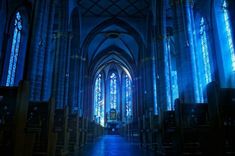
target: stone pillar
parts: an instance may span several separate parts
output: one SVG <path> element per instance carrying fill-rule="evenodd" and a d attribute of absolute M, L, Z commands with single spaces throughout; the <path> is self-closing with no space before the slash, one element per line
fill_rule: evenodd
<path fill-rule="evenodd" d="M 180 99 L 184 102 L 195 102 L 198 91 L 197 85 L 198 83 L 196 75 L 197 75 L 194 44 L 193 36 L 192 21 L 191 13 L 190 8 L 190 4 L 189 0 L 186 1 L 182 1 L 184 2 L 176 1 L 173 5 L 175 6 L 173 6 L 175 10 L 175 18 L 174 16 L 175 22 L 175 33 L 174 33 L 177 57 L 177 61 L 178 81 L 179 93 Z"/>
<path fill-rule="evenodd" d="M 30 49 L 29 60 L 28 71 L 29 71 L 27 80 L 28 79 L 30 82 L 30 99 L 33 100 L 42 100 L 43 86 L 44 69 L 45 62 L 46 58 L 47 41 L 49 40 L 49 34 L 52 23 L 49 23 L 49 20 L 52 20 L 50 16 L 53 16 L 53 0 L 48 1 L 44 0 L 42 1 L 35 1 L 33 4 L 33 19 L 32 24 L 33 26 L 30 31 L 32 31 L 30 38 Z"/>
<path fill-rule="evenodd" d="M 45 50 L 45 60 L 43 68 L 43 72 L 42 89 L 42 95 L 41 100 L 49 100 L 51 96 L 52 83 L 53 75 L 53 67 L 54 59 L 55 51 L 54 53 L 55 43 L 55 36 L 53 33 L 54 20 L 55 12 L 55 1 L 53 0 L 50 3 L 50 7 L 48 21 L 47 32 Z"/>
<path fill-rule="evenodd" d="M 158 97 L 159 109 L 161 110 L 165 110 L 167 109 L 167 105 L 170 103 L 169 98 L 169 86 L 168 67 L 167 52 L 168 54 L 166 43 L 166 5 L 164 0 L 162 0 L 159 4 L 158 8 L 156 9 L 158 10 L 157 15 L 158 13 L 157 17 L 159 17 L 158 22 L 156 33 L 158 34 L 157 41 L 157 48 L 159 51 L 158 50 L 157 61 L 157 89 Z"/>
<path fill-rule="evenodd" d="M 61 0 L 57 2 L 57 11 L 59 16 L 56 22 L 58 22 L 57 41 L 57 43 L 55 51 L 56 55 L 55 56 L 54 70 L 53 79 L 53 96 L 55 97 L 56 103 L 56 108 L 63 108 L 67 102 L 65 97 L 66 85 L 66 74 L 68 52 L 67 47 L 69 39 L 68 30 L 68 25 L 67 18 L 68 20 L 67 9 L 67 1 L 65 0 Z"/>

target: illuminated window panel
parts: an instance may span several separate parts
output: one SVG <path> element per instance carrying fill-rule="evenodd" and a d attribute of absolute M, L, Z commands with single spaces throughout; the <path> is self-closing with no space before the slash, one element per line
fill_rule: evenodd
<path fill-rule="evenodd" d="M 116 109 L 117 105 L 117 77 L 115 73 L 112 73 L 110 76 L 110 108 L 112 109 Z"/>
<path fill-rule="evenodd" d="M 169 63 L 168 62 L 168 66 L 167 69 L 168 67 L 169 76 L 167 76 L 168 79 L 170 83 L 166 83 L 168 84 L 167 87 L 168 91 L 167 94 L 167 98 L 169 98 L 169 102 L 167 106 L 167 110 L 174 110 L 174 103 L 175 99 L 179 98 L 178 85 L 177 75 L 177 71 L 172 69 L 172 64 L 171 47 L 170 40 L 167 40 L 167 59 Z"/>
<path fill-rule="evenodd" d="M 14 84 L 16 69 L 18 59 L 19 51 L 20 42 L 21 36 L 22 24 L 22 20 L 21 16 L 19 12 L 17 12 L 16 15 L 14 26 L 13 40 L 12 41 L 11 52 L 10 57 L 8 70 L 7 77 L 6 86 L 13 86 Z"/>
<path fill-rule="evenodd" d="M 230 52 L 232 64 L 232 70 L 235 71 L 235 60 L 234 47 L 232 37 L 231 27 L 230 25 L 229 16 L 227 8 L 227 3 L 228 2 L 224 1 L 223 6 L 224 18 L 226 33 L 228 41 L 228 44 Z"/>
<path fill-rule="evenodd" d="M 209 83 L 210 81 L 211 83 L 211 72 L 210 63 L 208 49 L 208 44 L 206 30 L 205 22 L 203 17 L 202 16 L 200 23 L 200 35 L 201 43 L 202 55 L 203 59 L 204 73 L 205 81 L 205 85 Z M 204 85 L 203 87 L 205 87 Z"/>
<path fill-rule="evenodd" d="M 99 74 L 96 79 L 95 84 L 94 101 L 94 114 L 96 118 L 95 118 L 97 123 L 102 124 L 100 125 L 104 126 L 104 104 L 103 95 L 102 82 L 102 78 L 101 74 Z"/>
<path fill-rule="evenodd" d="M 178 84 L 177 75 L 177 71 L 172 71 L 171 74 L 172 89 L 172 97 L 173 101 L 172 99 L 173 103 L 175 99 L 179 98 Z"/>
<path fill-rule="evenodd" d="M 132 116 L 132 95 L 131 90 L 132 92 L 131 85 L 131 81 L 127 75 L 125 75 L 125 110 L 126 114 L 125 114 L 127 118 Z"/>

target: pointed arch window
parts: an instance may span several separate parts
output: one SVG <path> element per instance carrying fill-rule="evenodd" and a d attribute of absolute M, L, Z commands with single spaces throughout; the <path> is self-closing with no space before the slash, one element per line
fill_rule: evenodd
<path fill-rule="evenodd" d="M 114 73 L 113 72 L 110 76 L 110 108 L 112 109 L 116 109 L 117 107 L 117 75 Z"/>
<path fill-rule="evenodd" d="M 20 42 L 21 38 L 22 24 L 22 18 L 19 12 L 17 12 L 16 15 L 14 25 L 14 30 L 12 43 L 11 48 L 11 50 L 9 64 L 7 75 L 6 86 L 13 86 L 14 84 L 17 65 L 18 58 L 19 52 Z"/>
<path fill-rule="evenodd" d="M 99 73 L 95 81 L 94 99 L 94 113 L 96 122 L 102 125 L 104 125 L 104 103 L 103 92 L 102 75 L 100 74 Z"/>
<path fill-rule="evenodd" d="M 201 43 L 202 55 L 203 63 L 204 69 L 203 67 L 205 80 L 204 86 L 210 82 L 211 82 L 211 71 L 209 55 L 208 48 L 208 41 L 206 31 L 206 27 L 204 18 L 202 16 L 200 23 L 200 37 Z"/>
<path fill-rule="evenodd" d="M 178 78 L 176 66 L 176 59 L 174 55 L 172 54 L 174 53 L 173 50 L 174 42 L 171 36 L 167 39 L 166 46 L 167 47 L 166 54 L 166 58 L 165 56 L 167 63 L 167 73 L 169 74 L 166 74 L 167 79 L 169 80 L 167 84 L 167 97 L 168 99 L 167 110 L 174 110 L 174 103 L 175 99 L 179 98 L 178 83 Z"/>
<path fill-rule="evenodd" d="M 125 75 L 125 116 L 128 118 L 132 116 L 132 94 L 131 81 L 129 77 L 127 76 L 129 75 Z"/>
<path fill-rule="evenodd" d="M 205 17 L 201 17 L 199 21 L 199 35 L 198 40 L 200 47 L 200 53 L 197 54 L 197 58 L 198 78 L 198 89 L 199 93 L 197 98 L 197 102 L 202 102 L 206 101 L 205 89 L 207 84 L 212 81 L 212 75 L 210 62 L 209 51 L 208 41 L 207 28 L 206 22 L 204 18 Z"/>
<path fill-rule="evenodd" d="M 223 15 L 225 24 L 226 34 L 227 39 L 230 52 L 231 59 L 232 65 L 232 71 L 235 71 L 235 61 L 234 46 L 232 36 L 231 26 L 230 23 L 229 14 L 227 9 L 228 5 L 227 6 L 227 1 L 225 0 L 223 3 Z"/>

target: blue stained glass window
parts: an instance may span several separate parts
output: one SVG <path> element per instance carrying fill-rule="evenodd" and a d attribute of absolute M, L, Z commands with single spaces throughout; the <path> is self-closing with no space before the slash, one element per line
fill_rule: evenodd
<path fill-rule="evenodd" d="M 175 63 L 175 59 L 171 54 L 172 49 L 171 48 L 171 42 L 170 38 L 169 38 L 166 43 L 167 45 L 167 55 L 166 57 L 168 61 L 168 67 L 167 67 L 169 75 L 166 78 L 170 81 L 167 84 L 167 95 L 168 101 L 169 101 L 167 106 L 167 110 L 174 110 L 174 103 L 175 99 L 179 98 L 178 83 L 177 73 L 176 69 L 174 69 L 176 65 L 174 65 Z"/>
<path fill-rule="evenodd" d="M 173 104 L 171 105 L 174 105 L 174 101 L 175 99 L 179 98 L 178 83 L 177 76 L 178 78 L 177 73 L 177 71 L 173 71 L 171 72 L 171 76 L 172 90 L 172 100 Z"/>
<path fill-rule="evenodd" d="M 230 25 L 229 16 L 227 8 L 227 4 L 226 0 L 225 0 L 223 4 L 224 18 L 226 33 L 228 41 L 228 45 L 230 50 L 231 59 L 232 63 L 232 70 L 235 71 L 235 60 L 234 47 L 232 37 L 231 27 Z"/>
<path fill-rule="evenodd" d="M 16 13 L 16 14 L 14 26 L 13 40 L 12 41 L 11 52 L 10 56 L 9 65 L 8 69 L 7 76 L 6 86 L 13 86 L 14 84 L 16 69 L 19 52 L 19 49 L 21 36 L 22 24 L 22 20 L 21 16 L 19 12 Z"/>
<path fill-rule="evenodd" d="M 117 77 L 115 73 L 112 73 L 110 76 L 110 108 L 112 109 L 116 109 L 117 105 Z"/>
<path fill-rule="evenodd" d="M 174 103 L 172 103 L 171 88 L 170 81 L 171 81 L 170 77 L 171 67 L 171 57 L 170 55 L 171 47 L 168 39 L 166 42 L 166 46 L 167 50 L 166 48 L 164 56 L 165 68 L 165 76 L 166 82 L 165 80 L 166 86 L 167 106 L 167 110 L 172 110 L 174 108 L 172 104 Z"/>
<path fill-rule="evenodd" d="M 210 81 L 211 83 L 211 72 L 210 63 L 208 49 L 208 44 L 206 31 L 206 27 L 205 22 L 203 17 L 202 16 L 200 23 L 200 31 L 201 47 L 202 51 L 203 65 L 204 67 L 205 85 L 209 83 Z M 203 87 L 205 87 L 204 85 Z"/>
<path fill-rule="evenodd" d="M 131 117 L 132 115 L 132 94 L 131 81 L 128 76 L 129 75 L 125 75 L 125 107 L 126 117 Z"/>
<path fill-rule="evenodd" d="M 101 74 L 99 74 L 96 79 L 95 84 L 94 103 L 95 111 L 94 109 L 94 114 L 96 118 L 95 117 L 96 122 L 102 125 L 103 127 L 104 125 L 104 102 L 103 97 L 102 82 L 102 78 Z"/>

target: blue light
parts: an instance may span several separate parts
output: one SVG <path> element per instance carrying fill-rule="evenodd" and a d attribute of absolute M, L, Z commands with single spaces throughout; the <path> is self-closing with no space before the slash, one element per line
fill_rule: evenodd
<path fill-rule="evenodd" d="M 6 86 L 13 86 L 14 84 L 16 69 L 17 63 L 19 52 L 19 48 L 21 36 L 22 25 L 21 20 L 21 16 L 19 12 L 17 12 L 16 15 L 14 26 L 15 26 L 14 31 L 12 43 L 10 59 L 9 64 L 7 77 Z"/>
<path fill-rule="evenodd" d="M 203 60 L 204 70 L 205 80 L 205 84 L 209 84 L 207 83 L 211 82 L 211 73 L 210 64 L 208 51 L 208 47 L 207 43 L 208 44 L 206 32 L 206 27 L 204 22 L 204 18 L 202 16 L 200 23 L 200 32 L 201 44 L 202 52 Z"/>
<path fill-rule="evenodd" d="M 165 55 L 164 59 L 165 67 L 165 76 L 166 90 L 167 102 L 166 100 L 167 106 L 167 110 L 171 110 L 173 109 L 172 102 L 171 90 L 170 81 L 171 80 L 170 77 L 171 66 L 170 63 L 170 45 L 168 39 L 166 42 L 166 50 L 164 50 L 164 55 Z"/>
<path fill-rule="evenodd" d="M 172 60 L 171 53 L 171 47 L 170 40 L 171 42 L 170 38 L 168 38 L 166 44 L 167 42 L 167 57 L 168 61 L 169 65 L 168 63 L 169 77 L 168 75 L 169 82 L 168 87 L 167 85 L 169 91 L 167 93 L 167 97 L 170 99 L 167 107 L 167 110 L 174 110 L 174 103 L 175 99 L 179 98 L 178 84 L 177 75 L 177 71 L 175 70 L 173 70 Z"/>
<path fill-rule="evenodd" d="M 112 73 L 110 76 L 110 105 L 111 109 L 116 109 L 117 105 L 117 77 L 115 73 Z"/>
<path fill-rule="evenodd" d="M 152 72 L 153 76 L 153 82 L 154 96 L 154 114 L 157 115 L 158 114 L 158 110 L 157 97 L 157 84 L 156 80 L 157 82 L 156 73 L 156 68 L 155 59 L 153 59 L 153 74 Z"/>
<path fill-rule="evenodd" d="M 228 44 L 230 51 L 231 58 L 232 64 L 232 70 L 235 71 L 235 60 L 234 51 L 234 47 L 232 37 L 231 28 L 230 24 L 229 17 L 227 9 L 227 4 L 226 0 L 225 0 L 223 4 L 224 18 L 225 25 L 227 38 L 228 40 Z"/>
<path fill-rule="evenodd" d="M 126 74 L 125 77 L 125 108 L 126 114 L 125 114 L 127 118 L 132 116 L 132 94 L 131 90 L 132 92 L 131 86 L 131 82 L 128 76 Z"/>
<path fill-rule="evenodd" d="M 99 74 L 96 79 L 95 84 L 94 100 L 94 104 L 95 108 L 94 113 L 96 122 L 103 126 L 104 126 L 104 101 L 103 97 L 102 93 L 103 95 L 102 84 L 102 78 L 101 74 Z"/>
<path fill-rule="evenodd" d="M 195 50 L 196 49 L 195 36 L 194 20 L 193 16 L 194 17 L 193 13 L 192 6 L 189 2 L 186 7 L 187 23 L 187 28 L 188 36 L 187 45 L 190 51 L 191 63 L 192 76 L 193 80 L 192 82 L 194 91 L 195 101 L 198 102 L 200 101 L 200 90 L 199 92 L 200 87 L 198 82 L 199 82 L 198 74 L 198 69 L 197 54 Z"/>
<path fill-rule="evenodd" d="M 175 99 L 179 98 L 178 83 L 177 76 L 178 78 L 177 73 L 177 71 L 172 71 L 171 74 L 172 88 L 172 97 L 173 101 L 172 99 L 172 106 L 173 104 Z"/>

